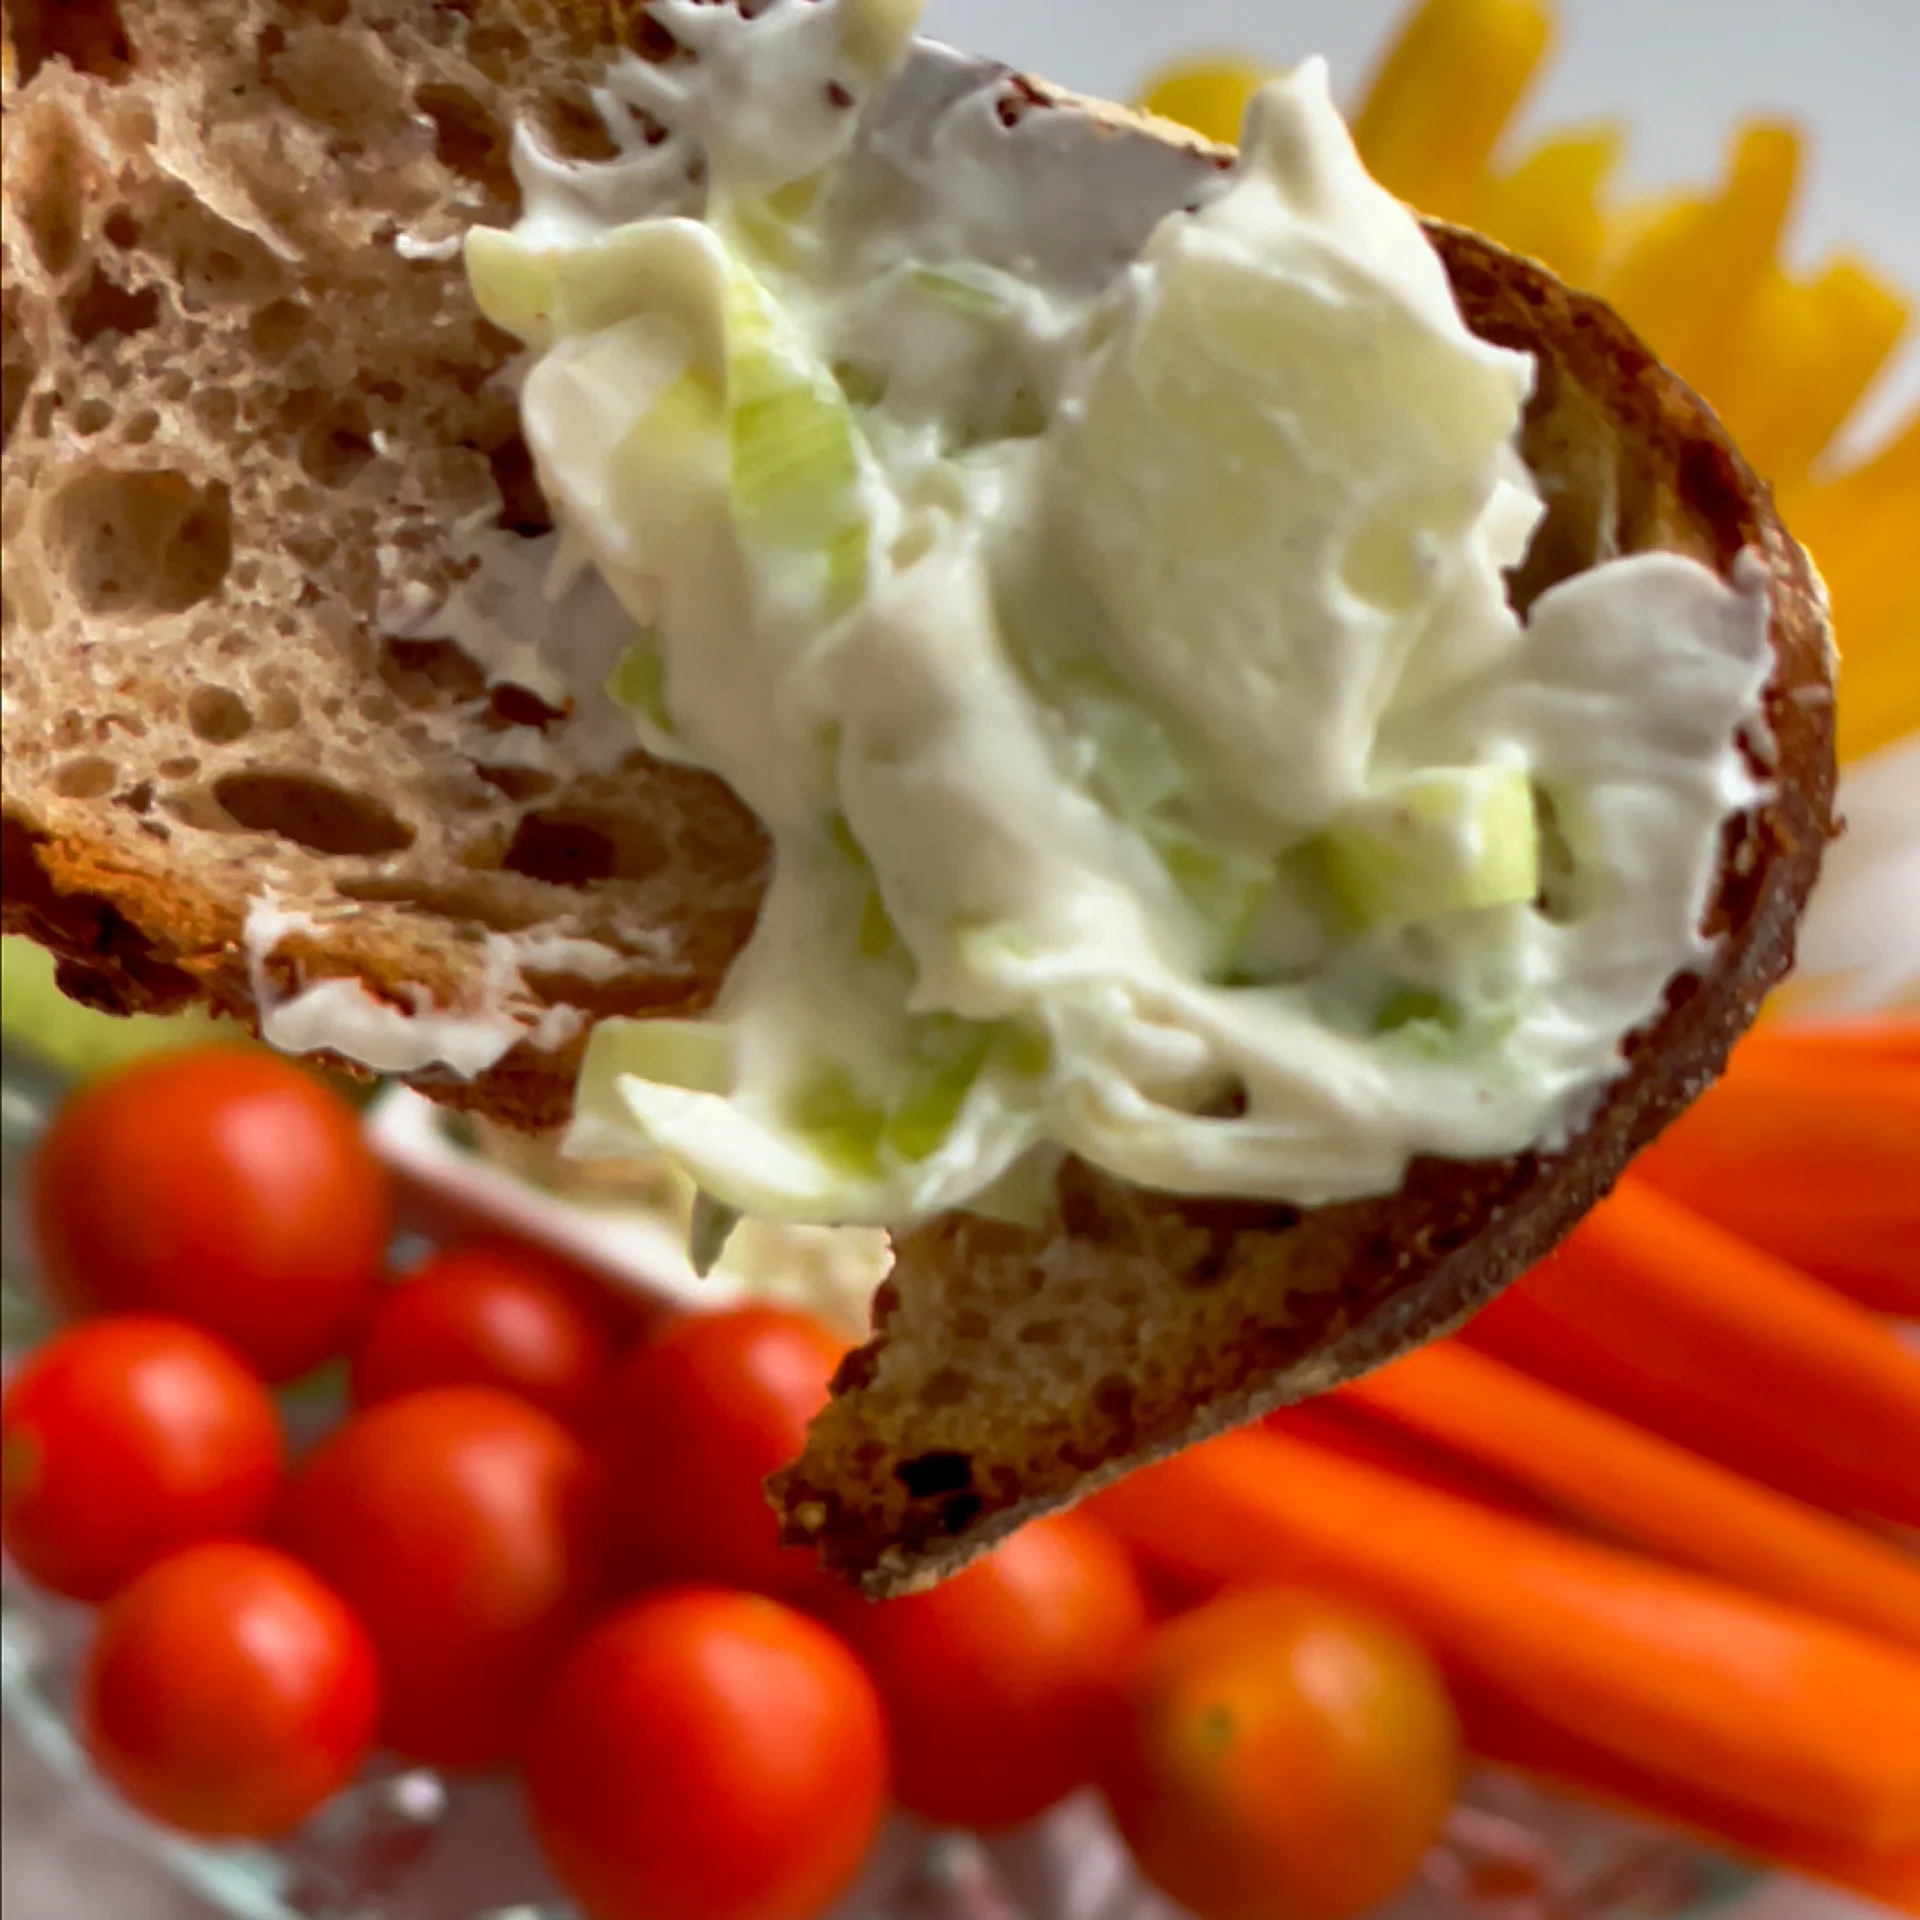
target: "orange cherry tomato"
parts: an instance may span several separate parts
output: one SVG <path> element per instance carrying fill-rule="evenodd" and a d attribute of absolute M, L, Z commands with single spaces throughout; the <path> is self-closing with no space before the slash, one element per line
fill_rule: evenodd
<path fill-rule="evenodd" d="M 816 1621 L 768 1597 L 686 1587 L 647 1596 L 606 1619 L 573 1647 L 536 1710 L 525 1755 L 524 1782 L 531 1825 L 558 1880 L 591 1920 L 812 1920 L 854 1880 L 883 1816 L 886 1799 L 886 1730 L 872 1683 L 843 1643 Z"/>
<path fill-rule="evenodd" d="M 179 1322 L 130 1315 L 87 1323 L 59 1334 L 27 1359 L 0 1403 L 0 1537 L 30 1580 L 71 1598 L 99 1603 L 174 1549 L 201 1541 L 249 1534 L 265 1525 L 282 1481 L 283 1441 L 276 1409 L 264 1385 L 212 1337 Z"/>
<path fill-rule="evenodd" d="M 349 1609 L 304 1567 L 261 1545 L 227 1542 L 189 1548 L 150 1569 L 105 1609 L 80 1682 L 79 1718 L 83 1744 L 94 1764 L 127 1800 L 159 1822 L 207 1838 L 272 1838 L 294 1827 L 352 1779 L 371 1749 L 378 1712 L 378 1678 L 373 1648 Z"/>
<path fill-rule="evenodd" d="M 1412 1876 L 1439 1833 L 1458 1786 L 1461 1738 L 1443 1682 L 1427 1653 L 1397 1628 L 1325 1598 L 1286 1590 L 1252 1589 L 1229 1594 L 1163 1627 L 1143 1646 L 1126 1681 L 1127 1714 L 1110 1751 L 1102 1782 L 1121 1831 L 1147 1877 L 1200 1920 L 1349 1920 L 1390 1897 Z"/>
<path fill-rule="evenodd" d="M 898 1800 L 909 1810 L 939 1824 L 992 1828 L 1026 1822 L 1095 1776 L 1098 1748 L 1124 1668 L 1147 1627 L 1145 1604 L 1122 1550 L 1095 1523 L 1070 1514 L 1034 1521 L 943 1584 L 919 1594 L 835 1614 L 876 1679 L 889 1716 Z"/>
<path fill-rule="evenodd" d="M 46 1279 L 56 1299 L 75 1315 L 111 1310 L 162 1313 L 216 1334 L 269 1381 L 292 1380 L 347 1349 L 373 1299 L 390 1225 L 389 1182 L 361 1136 L 353 1110 L 306 1071 L 273 1055 L 215 1046 L 136 1060 L 83 1086 L 57 1115 L 33 1162 L 30 1181 L 34 1223 Z"/>
<path fill-rule="evenodd" d="M 465 1770 L 504 1762 L 516 1749 L 531 1698 L 570 1638 L 608 1593 L 604 1476 L 579 1440 L 545 1413 L 491 1387 L 442 1387 L 416 1393 L 354 1415 L 316 1450 L 290 1485 L 283 1522 L 288 1545 L 351 1604 L 369 1629 L 386 1678 L 383 1742 L 406 1758 Z"/>
<path fill-rule="evenodd" d="M 602 1438 L 616 1487 L 624 1545 L 631 1558 L 660 1578 L 792 1593 L 826 1585 L 810 1553 L 784 1548 L 761 1483 L 799 1453 L 809 1420 L 822 1406 L 846 1343 L 832 1328 L 804 1314 L 776 1308 L 750 1308 L 681 1319 L 634 1353 L 618 1371 L 608 1401 Z"/>
<path fill-rule="evenodd" d="M 478 1244 L 433 1254 L 381 1297 L 353 1354 L 351 1375 L 354 1404 L 368 1407 L 426 1387 L 462 1384 L 492 1385 L 515 1394 L 578 1430 L 588 1427 L 598 1411 L 615 1355 L 611 1318 L 591 1311 L 583 1277 L 533 1249 L 504 1244 Z"/>

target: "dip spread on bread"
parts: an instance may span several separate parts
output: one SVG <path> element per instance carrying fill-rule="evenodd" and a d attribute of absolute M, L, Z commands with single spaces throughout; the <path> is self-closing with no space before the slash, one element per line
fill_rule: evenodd
<path fill-rule="evenodd" d="M 916 5 L 780 0 L 750 21 L 730 7 L 664 0 L 657 12 L 691 58 L 613 67 L 598 101 L 620 155 L 573 163 L 520 135 L 521 223 L 468 236 L 467 265 L 483 310 L 529 346 L 523 427 L 563 540 L 554 585 L 596 567 L 636 625 L 612 686 L 650 751 L 718 773 L 766 825 L 775 857 L 760 921 L 706 1020 L 602 1022 L 590 1040 L 574 1137 L 591 1151 L 662 1150 L 723 1209 L 792 1220 L 903 1225 L 950 1208 L 1022 1213 L 1069 1152 L 1149 1188 L 1314 1204 L 1394 1190 L 1412 1156 L 1501 1157 L 1576 1131 L 1675 977 L 1709 958 L 1700 930 L 1728 815 L 1757 797 L 1735 730 L 1754 726 L 1771 660 L 1763 576 L 1743 562 L 1731 583 L 1672 553 L 1611 559 L 1542 594 L 1522 621 L 1504 592 L 1542 511 L 1516 443 L 1534 362 L 1472 335 L 1415 217 L 1368 178 L 1312 61 L 1257 98 L 1237 166 L 1111 136 L 1072 105 L 1035 107 L 1059 132 L 1016 145 L 987 92 L 946 84 L 961 58 L 909 37 Z M 1141 246 L 1127 196 L 1165 206 Z M 1181 165 L 1180 192 L 1131 170 Z"/>

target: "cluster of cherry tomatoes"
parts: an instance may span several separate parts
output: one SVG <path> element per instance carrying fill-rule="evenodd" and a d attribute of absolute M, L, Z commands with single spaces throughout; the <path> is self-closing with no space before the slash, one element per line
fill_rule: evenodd
<path fill-rule="evenodd" d="M 1005 1829 L 1098 1782 L 1148 1874 L 1209 1919 L 1337 1920 L 1392 1892 L 1432 1840 L 1450 1798 L 1457 1750 L 1443 1690 L 1420 1654 L 1392 1631 L 1297 1594 L 1252 1593 L 1161 1622 L 1120 1548 L 1090 1520 L 1036 1522 L 943 1587 L 896 1602 L 865 1604 L 780 1543 L 760 1482 L 797 1449 L 842 1353 L 829 1327 L 790 1310 L 752 1309 L 665 1320 L 532 1248 L 488 1244 L 446 1249 L 397 1279 L 386 1274 L 390 1194 L 347 1106 L 299 1069 L 263 1053 L 207 1048 L 148 1060 L 89 1085 L 58 1116 L 35 1162 L 31 1201 L 46 1280 L 71 1322 L 19 1369 L 0 1407 L 0 1527 L 17 1566 L 41 1586 L 102 1607 L 81 1688 L 81 1733 L 100 1772 L 150 1817 L 198 1836 L 271 1837 L 299 1824 L 380 1750 L 457 1774 L 517 1768 L 528 1819 L 557 1878 L 592 1920 L 808 1920 L 851 1884 L 890 1805 L 940 1824 Z M 347 1415 L 299 1458 L 290 1453 L 277 1391 L 344 1360 Z"/>

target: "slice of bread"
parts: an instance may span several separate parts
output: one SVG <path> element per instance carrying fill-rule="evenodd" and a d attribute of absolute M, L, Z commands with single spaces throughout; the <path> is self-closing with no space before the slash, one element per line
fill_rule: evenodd
<path fill-rule="evenodd" d="M 516 428 L 509 342 L 479 321 L 446 240 L 513 215 L 507 127 L 524 110 L 583 158 L 600 150 L 583 89 L 609 45 L 670 52 L 643 12 L 582 0 L 76 0 L 7 7 L 4 921 L 55 948 L 68 990 L 125 1010 L 205 1000 L 246 1021 L 295 987 L 343 975 L 402 1008 L 515 1021 L 516 1044 L 484 1072 L 415 1071 L 428 1090 L 524 1127 L 564 1118 L 588 1019 L 704 1006 L 751 926 L 765 863 L 757 825 L 718 783 L 647 761 L 590 700 L 559 706 L 391 612 L 457 585 L 479 540 L 546 525 Z M 1707 974 L 1679 978 L 1589 1127 L 1566 1152 L 1485 1164 L 1420 1161 L 1396 1195 L 1312 1211 L 1146 1194 L 1071 1164 L 1037 1232 L 954 1216 L 904 1238 L 867 1347 L 850 1357 L 802 1458 L 774 1484 L 788 1535 L 876 1593 L 938 1577 L 1025 1518 L 1205 1433 L 1329 1385 L 1455 1323 L 1553 1245 L 1648 1139 L 1710 1079 L 1792 956 L 1793 931 L 1832 828 L 1832 657 L 1819 581 L 1713 417 L 1605 308 L 1474 235 L 1431 229 L 1471 326 L 1540 360 L 1524 449 L 1550 510 L 1512 589 L 1517 605 L 1606 556 L 1664 547 L 1727 571 L 1749 549 L 1769 572 L 1776 657 L 1764 735 L 1745 742 L 1769 797 L 1727 827 Z M 1178 182 L 1227 159 L 1186 134 L 982 65 L 1012 140 L 1049 112 L 1087 116 L 1086 140 L 1154 161 L 1113 177 Z"/>
<path fill-rule="evenodd" d="M 398 1006 L 478 1019 L 523 1037 L 491 1069 L 467 1079 L 432 1061 L 411 1076 L 436 1092 L 531 1127 L 563 1121 L 590 1017 L 703 1006 L 753 925 L 765 854 L 757 824 L 717 781 L 648 761 L 617 709 L 487 673 L 484 662 L 400 615 L 441 598 L 473 567 L 476 545 L 549 525 L 518 429 L 511 341 L 476 313 L 456 248 L 468 225 L 511 220 L 510 126 L 530 110 L 570 152 L 610 152 L 583 90 L 620 23 L 601 13 L 395 0 L 7 0 L 4 150 L 4 925 L 54 948 L 67 992 L 112 1011 L 163 1010 L 200 999 L 255 1025 L 261 1001 L 339 974 Z"/>

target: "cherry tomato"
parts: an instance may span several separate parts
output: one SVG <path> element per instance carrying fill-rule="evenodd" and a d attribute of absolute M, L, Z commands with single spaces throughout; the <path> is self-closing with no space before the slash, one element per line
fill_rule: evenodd
<path fill-rule="evenodd" d="M 265 1546 L 227 1542 L 192 1547 L 154 1566 L 112 1602 L 103 1615 L 80 1682 L 79 1719 L 84 1746 L 97 1768 L 129 1802 L 168 1826 L 209 1838 L 272 1838 L 300 1823 L 353 1777 L 372 1747 L 378 1711 L 378 1677 L 373 1647 L 349 1609 L 305 1568 Z"/>
<path fill-rule="evenodd" d="M 810 1553 L 780 1547 L 777 1522 L 761 1487 L 766 1476 L 799 1454 L 809 1420 L 827 1402 L 829 1382 L 845 1349 L 844 1339 L 823 1323 L 796 1311 L 750 1308 L 682 1319 L 633 1354 L 616 1375 L 607 1406 L 603 1443 L 613 1472 L 626 1550 L 660 1577 L 791 1593 L 825 1584 Z"/>
<path fill-rule="evenodd" d="M 556 1876 L 591 1920 L 811 1920 L 852 1883 L 879 1825 L 886 1801 L 886 1731 L 872 1684 L 846 1646 L 824 1627 L 779 1602 L 753 1595 L 687 1587 L 650 1595 L 607 1618 L 572 1649 L 536 1710 L 526 1751 L 524 1781 L 531 1824 Z"/>
<path fill-rule="evenodd" d="M 324 1441 L 296 1476 L 285 1504 L 285 1538 L 359 1613 L 374 1640 L 387 1682 L 382 1738 L 405 1758 L 466 1770 L 494 1765 L 514 1752 L 532 1694 L 567 1641 L 607 1593 L 604 1478 L 581 1442 L 548 1415 L 494 1388 L 446 1387 L 423 1391 L 356 1414 Z"/>
<path fill-rule="evenodd" d="M 370 1406 L 425 1387 L 459 1384 L 493 1385 L 517 1395 L 579 1430 L 590 1424 L 600 1405 L 615 1355 L 610 1320 L 587 1305 L 582 1277 L 530 1248 L 482 1244 L 437 1253 L 387 1291 L 376 1307 L 352 1358 L 352 1388 L 356 1405 Z"/>
<path fill-rule="evenodd" d="M 215 1333 L 270 1381 L 292 1380 L 347 1349 L 373 1296 L 390 1224 L 388 1184 L 347 1105 L 302 1069 L 273 1055 L 217 1046 L 140 1059 L 84 1086 L 57 1115 L 32 1165 L 31 1196 L 44 1273 L 57 1300 L 77 1315 L 112 1310 L 164 1313 Z"/>
<path fill-rule="evenodd" d="M 1146 1876 L 1201 1920 L 1349 1920 L 1389 1898 L 1411 1877 L 1438 1836 L 1456 1790 L 1461 1740 L 1443 1682 L 1426 1652 L 1397 1628 L 1324 1598 L 1283 1590 L 1253 1589 L 1227 1595 L 1163 1627 L 1141 1650 L 1126 1683 L 1127 1712 L 1102 1781 L 1118 1824 Z"/>
<path fill-rule="evenodd" d="M 1091 1778 L 1121 1672 L 1146 1629 L 1146 1608 L 1122 1550 L 1094 1523 L 1069 1515 L 1034 1521 L 948 1581 L 928 1591 L 836 1615 L 873 1674 L 887 1709 L 893 1744 L 897 1797 L 903 1806 L 935 1823 L 990 1828 L 1026 1822 Z"/>
<path fill-rule="evenodd" d="M 158 1559 L 184 1545 L 254 1532 L 265 1524 L 280 1486 L 284 1440 L 268 1390 L 229 1351 L 195 1328 L 158 1318 L 126 1316 L 88 1323 L 60 1333 L 27 1360 L 0 1402 L 0 1536 L 29 1579 L 80 1601 L 101 1602 Z"/>

